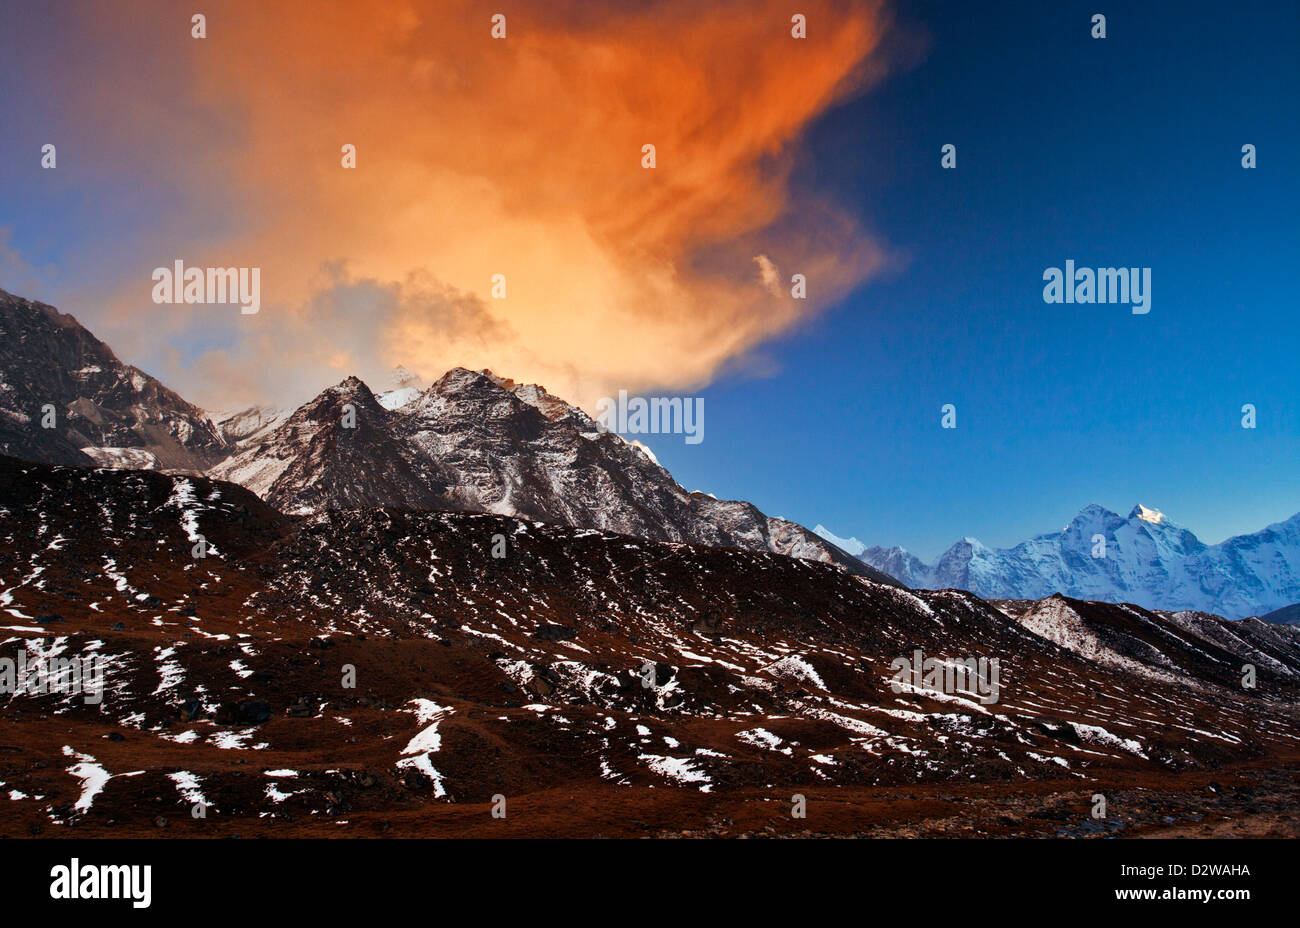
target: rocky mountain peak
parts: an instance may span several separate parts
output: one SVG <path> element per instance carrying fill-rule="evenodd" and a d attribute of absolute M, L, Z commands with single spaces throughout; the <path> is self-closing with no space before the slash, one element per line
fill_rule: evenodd
<path fill-rule="evenodd" d="M 107 345 L 97 339 L 73 317 L 47 305 L 0 292 L 0 453 L 73 466 L 120 466 L 201 471 L 230 453 L 230 446 L 206 414 L 139 369 L 121 362 Z"/>

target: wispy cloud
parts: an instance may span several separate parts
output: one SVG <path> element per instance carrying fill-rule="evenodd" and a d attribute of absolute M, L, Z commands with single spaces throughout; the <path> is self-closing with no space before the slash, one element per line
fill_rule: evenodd
<path fill-rule="evenodd" d="M 432 377 L 453 364 L 487 365 L 586 402 L 620 387 L 690 386 L 845 293 L 879 267 L 882 252 L 851 216 L 789 184 L 803 132 L 819 115 L 878 76 L 886 24 L 878 3 L 820 0 L 797 7 L 809 19 L 808 40 L 790 38 L 790 4 L 768 0 L 701 5 L 683 0 L 602 8 L 567 2 L 508 6 L 508 38 L 493 40 L 487 8 L 470 0 L 307 5 L 281 0 L 239 4 L 207 2 L 208 39 L 190 39 L 187 19 L 171 4 L 88 5 L 83 22 L 109 47 L 77 104 L 93 114 L 104 156 L 175 192 L 155 228 L 127 230 L 131 250 L 112 291 L 113 323 L 127 340 L 182 332 L 199 361 L 172 372 L 176 387 L 204 402 L 227 405 L 235 393 L 294 399 L 352 372 L 371 376 L 398 363 Z M 221 316 L 221 307 L 157 308 L 146 299 L 150 269 L 178 257 L 190 264 L 261 266 L 263 311 L 245 319 Z M 792 300 L 775 268 L 809 278 L 809 300 Z M 357 146 L 357 169 L 340 167 L 344 143 Z M 640 166 L 644 144 L 657 146 L 657 168 Z M 491 293 L 495 274 L 505 274 L 506 299 Z M 193 332 L 214 327 L 211 351 Z"/>

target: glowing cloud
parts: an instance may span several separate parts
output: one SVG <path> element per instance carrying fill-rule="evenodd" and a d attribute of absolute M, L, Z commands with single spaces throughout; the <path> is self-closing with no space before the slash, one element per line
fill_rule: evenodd
<path fill-rule="evenodd" d="M 207 39 L 190 39 L 187 19 L 172 4 L 89 5 L 84 15 L 108 47 L 81 102 L 99 126 L 106 156 L 133 165 L 143 183 L 165 184 L 176 198 L 151 232 L 138 236 L 112 299 L 123 331 L 147 315 L 150 332 L 212 330 L 215 347 L 189 370 L 159 371 L 197 401 L 222 406 L 257 397 L 292 401 L 354 372 L 379 386 L 396 363 L 431 378 L 452 365 L 488 366 L 585 404 L 621 388 L 686 387 L 705 382 L 721 365 L 848 292 L 881 264 L 881 253 L 850 216 L 828 203 L 792 190 L 789 180 L 801 135 L 815 118 L 877 76 L 885 25 L 877 3 L 801 2 L 809 38 L 791 38 L 789 3 L 762 0 L 704 5 L 682 0 L 645 4 L 505 4 L 507 38 L 492 38 L 489 8 L 470 0 L 351 3 L 206 2 Z M 213 307 L 160 309 L 147 301 L 148 270 L 178 258 L 195 265 L 261 267 L 262 311 L 242 319 Z M 808 277 L 808 300 L 794 300 L 776 268 Z M 356 147 L 356 169 L 341 166 L 345 143 Z M 656 167 L 641 167 L 646 144 L 655 145 Z"/>

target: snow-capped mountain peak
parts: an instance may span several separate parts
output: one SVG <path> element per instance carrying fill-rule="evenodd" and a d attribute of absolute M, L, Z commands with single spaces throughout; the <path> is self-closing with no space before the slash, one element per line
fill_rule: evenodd
<path fill-rule="evenodd" d="M 420 377 L 402 365 L 398 365 L 393 369 L 392 376 L 392 388 L 418 387 L 421 382 Z"/>
<path fill-rule="evenodd" d="M 1161 524 L 1167 521 L 1163 513 L 1159 511 L 1145 506 L 1139 503 L 1129 514 L 1130 519 L 1136 518 L 1154 524 Z"/>
<path fill-rule="evenodd" d="M 375 399 L 381 406 L 390 411 L 400 409 L 417 399 L 423 393 L 423 380 L 403 366 L 399 365 L 392 370 L 389 388 L 376 394 Z"/>

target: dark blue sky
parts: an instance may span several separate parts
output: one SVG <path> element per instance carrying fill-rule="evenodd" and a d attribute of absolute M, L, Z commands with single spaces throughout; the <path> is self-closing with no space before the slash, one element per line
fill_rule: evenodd
<path fill-rule="evenodd" d="M 795 182 L 848 208 L 897 261 L 839 305 L 758 352 L 706 389 L 705 442 L 650 436 L 647 443 L 685 487 L 752 501 L 768 513 L 932 557 L 964 534 L 1001 546 L 1059 527 L 1091 501 L 1125 513 L 1140 501 L 1214 542 L 1300 512 L 1300 329 L 1297 153 L 1300 149 L 1300 4 L 1283 2 L 899 2 L 893 3 L 901 27 L 900 64 L 873 89 L 822 117 L 806 141 Z M 54 300 L 70 295 L 65 275 L 86 281 L 112 278 L 119 255 L 102 230 L 154 227 L 167 220 L 176 196 L 165 176 L 145 187 L 114 176 L 120 167 L 70 143 L 60 150 L 60 171 L 0 180 L 0 270 L 12 246 L 43 286 L 31 294 Z M 76 136 L 59 104 L 69 80 L 58 61 L 97 63 L 97 39 L 23 5 L 0 0 L 9 27 L 0 36 L 0 53 L 19 64 L 0 76 L 2 162 L 31 164 L 31 152 L 46 138 Z M 1050 305 L 1042 302 L 1043 271 L 1071 259 L 1081 266 L 1152 267 L 1153 299 L 1148 316 L 1118 305 Z M 169 343 L 182 354 L 216 337 L 205 328 Z M 118 344 L 127 359 L 167 376 L 147 353 Z M 957 145 L 958 169 L 940 169 L 940 146 Z M 1258 169 L 1241 169 L 1241 145 L 1257 145 Z M 940 429 L 940 407 L 957 406 L 958 429 Z M 1089 37 L 1095 12 L 1107 15 L 1107 39 Z M 1258 408 L 1258 429 L 1241 429 L 1241 406 Z M 217 238 L 229 217 L 213 216 L 205 232 Z M 139 91 L 169 78 L 148 74 Z"/>
<path fill-rule="evenodd" d="M 901 544 L 929 558 L 965 534 L 999 546 L 1059 527 L 1090 501 L 1126 512 L 1140 500 L 1214 542 L 1300 511 L 1300 391 L 1296 151 L 1300 150 L 1300 6 L 1282 3 L 910 3 L 896 4 L 902 23 L 927 37 L 921 61 L 821 120 L 801 180 L 854 205 L 868 228 L 906 260 L 899 269 L 763 353 L 778 369 L 776 376 L 725 379 L 706 391 L 707 441 L 695 447 L 661 437 L 648 443 L 686 486 L 753 500 L 767 511 L 872 543 Z M 1071 258 L 1083 266 L 1150 266 L 1153 276 L 1151 313 L 1134 316 L 1126 306 L 1044 304 L 1042 272 Z M 1089 37 L 1093 12 L 1107 13 L 1108 38 Z M 940 169 L 940 146 L 957 145 L 958 169 Z M 958 429 L 940 429 L 940 406 L 957 405 Z M 1240 148 L 1256 144 L 1259 168 L 1242 170 Z M 1241 429 L 1241 406 L 1258 407 L 1258 428 Z"/>

